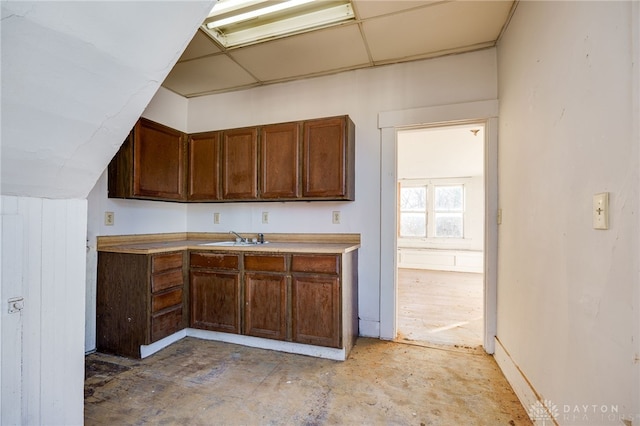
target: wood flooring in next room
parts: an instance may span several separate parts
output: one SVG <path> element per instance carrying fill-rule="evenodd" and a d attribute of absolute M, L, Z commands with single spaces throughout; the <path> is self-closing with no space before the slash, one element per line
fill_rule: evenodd
<path fill-rule="evenodd" d="M 417 346 L 360 337 L 347 361 L 342 362 L 190 338 L 181 340 L 141 361 L 96 353 L 86 356 L 85 408 L 85 425 L 94 425 L 407 425 L 532 425 L 526 413 L 491 356 L 460 348 L 445 349 Z"/>
<path fill-rule="evenodd" d="M 411 269 L 399 269 L 397 281 L 398 312 L 397 317 L 397 341 L 408 343 L 446 345 L 480 349 L 483 342 L 483 295 L 484 289 L 483 274 Z"/>

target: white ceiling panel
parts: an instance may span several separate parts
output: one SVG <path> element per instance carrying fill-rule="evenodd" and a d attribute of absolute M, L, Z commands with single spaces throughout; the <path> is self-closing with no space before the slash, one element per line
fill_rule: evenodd
<path fill-rule="evenodd" d="M 188 97 L 216 91 L 250 86 L 256 83 L 255 79 L 227 56 L 223 55 L 217 55 L 178 63 L 172 70 L 163 84 L 168 89 Z"/>
<path fill-rule="evenodd" d="M 494 44 L 509 13 L 511 4 L 505 2 L 449 2 L 369 20 L 362 23 L 364 34 L 368 42 L 374 62 L 384 62 L 431 56 L 441 53 L 449 53 L 450 50 L 457 51 L 461 48 Z"/>
<path fill-rule="evenodd" d="M 429 6 L 434 4 L 443 3 L 441 0 L 427 1 L 419 1 L 413 0 L 409 1 L 399 0 L 395 1 L 375 0 L 352 0 L 354 7 L 359 18 L 363 20 L 378 16 L 391 14 L 406 10 Z"/>
<path fill-rule="evenodd" d="M 231 51 L 229 54 L 257 78 L 262 81 L 289 79 L 298 76 L 305 76 L 361 67 L 368 65 L 368 56 L 357 25 L 351 24 L 326 29 L 255 45 Z"/>
<path fill-rule="evenodd" d="M 194 37 L 182 55 L 179 60 L 182 61 L 193 59 L 222 52 L 221 50 L 216 44 L 212 42 L 211 38 L 199 30 Z"/>

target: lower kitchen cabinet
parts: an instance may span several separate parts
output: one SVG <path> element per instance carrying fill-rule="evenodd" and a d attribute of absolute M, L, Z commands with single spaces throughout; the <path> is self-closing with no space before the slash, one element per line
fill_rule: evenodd
<path fill-rule="evenodd" d="M 186 328 L 227 333 L 339 349 L 344 357 L 348 354 L 358 335 L 357 250 L 340 253 L 318 253 L 267 251 L 262 246 L 260 250 L 227 250 L 186 249 L 152 254 L 125 253 L 112 251 L 98 251 L 97 312 L 97 351 L 136 358 L 158 346 L 142 348 Z M 221 336 L 210 334 L 214 339 Z"/>
<path fill-rule="evenodd" d="M 191 328 L 202 329 L 335 348 L 352 348 L 358 333 L 357 302 L 357 251 L 341 254 L 253 253 L 235 253 L 191 252 L 190 279 L 191 296 Z"/>
<path fill-rule="evenodd" d="M 185 252 L 178 252 L 148 255 L 140 254 L 98 252 L 98 273 L 97 277 L 96 314 L 97 351 L 139 358 L 141 345 L 148 345 L 187 327 L 185 279 Z"/>
<path fill-rule="evenodd" d="M 190 255 L 191 327 L 208 330 L 235 333 L 240 333 L 240 314 L 241 310 L 240 303 L 240 287 L 239 254 L 224 254 L 204 252 L 192 252 Z"/>
<path fill-rule="evenodd" d="M 288 303 L 287 290 L 289 278 L 286 274 L 286 265 L 287 257 L 283 255 L 255 255 L 245 254 L 244 259 L 244 296 L 245 300 L 244 311 L 244 334 L 252 336 L 281 340 L 287 339 L 287 309 Z"/>
<path fill-rule="evenodd" d="M 341 347 L 341 306 L 340 275 L 341 257 L 337 255 L 294 255 L 292 257 L 292 338 L 294 342 L 333 347 Z"/>
<path fill-rule="evenodd" d="M 294 275 L 292 279 L 292 297 L 293 301 L 292 312 L 292 341 L 299 343 L 303 343 L 321 346 L 335 347 L 339 348 L 341 343 L 340 314 L 340 284 L 337 277 L 306 276 Z"/>

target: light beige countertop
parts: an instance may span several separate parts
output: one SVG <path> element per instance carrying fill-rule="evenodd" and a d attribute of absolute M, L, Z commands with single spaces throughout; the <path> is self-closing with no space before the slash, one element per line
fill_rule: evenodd
<path fill-rule="evenodd" d="M 173 251 L 190 250 L 221 252 L 249 252 L 272 253 L 328 253 L 341 254 L 356 250 L 360 247 L 360 234 L 264 234 L 265 244 L 219 245 L 210 245 L 208 244 L 225 241 L 229 243 L 233 241 L 232 235 L 216 233 L 175 233 L 173 234 L 156 234 L 120 236 L 110 236 L 98 237 L 98 251 L 137 254 L 153 254 Z M 256 234 L 242 234 L 251 240 Z"/>

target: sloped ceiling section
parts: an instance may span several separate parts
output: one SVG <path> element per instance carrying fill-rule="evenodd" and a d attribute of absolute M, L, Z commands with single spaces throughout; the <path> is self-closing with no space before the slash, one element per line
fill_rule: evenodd
<path fill-rule="evenodd" d="M 12 2 L 2 1 L 1 44 L 2 66 L 1 137 L 1 194 L 49 198 L 85 198 L 126 136 L 182 53 L 215 2 L 203 1 L 148 2 Z"/>

